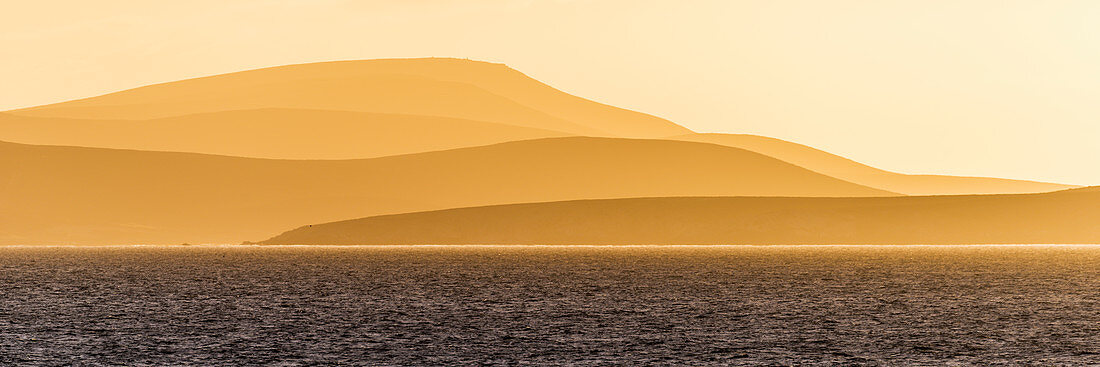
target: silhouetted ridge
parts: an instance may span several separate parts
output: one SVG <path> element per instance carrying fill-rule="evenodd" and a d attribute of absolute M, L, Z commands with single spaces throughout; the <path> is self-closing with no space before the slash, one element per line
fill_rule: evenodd
<path fill-rule="evenodd" d="M 267 244 L 591 244 L 1048 244 L 1100 244 L 1100 190 L 1043 194 L 864 198 L 750 198 L 746 197 L 646 198 L 574 201 L 491 206 L 380 216 L 299 227 L 263 242 Z"/>
<path fill-rule="evenodd" d="M 1063 192 L 1082 192 L 1080 193 L 1087 192 L 1100 192 L 1100 186 L 1088 186 L 1090 187 L 1085 187 L 1073 189 L 1064 190 Z"/>
<path fill-rule="evenodd" d="M 0 143 L 0 220 L 0 244 L 27 244 L 240 243 L 297 225 L 376 215 L 495 204 L 599 198 L 683 196 L 883 196 L 895 194 L 839 180 L 752 152 L 709 144 L 676 141 L 573 137 L 530 140 L 479 147 L 356 160 L 268 160 L 196 154 Z"/>
<path fill-rule="evenodd" d="M 1051 192 L 1076 187 L 1071 185 L 994 178 L 933 175 L 912 175 L 889 172 L 862 164 L 855 161 L 807 146 L 769 137 L 740 134 L 690 134 L 668 138 L 676 140 L 705 142 L 750 150 L 776 158 L 826 175 L 869 186 L 909 195 L 1003 194 Z"/>
<path fill-rule="evenodd" d="M 572 135 L 563 132 L 480 121 L 442 117 L 339 111 L 275 108 L 211 112 L 147 120 L 90 120 L 32 117 L 0 113 L 0 130 L 4 139 L 22 143 L 202 153 L 245 157 L 291 159 L 345 159 L 368 158 L 484 145 L 510 141 Z"/>
<path fill-rule="evenodd" d="M 564 93 L 503 65 L 455 59 L 388 59 L 380 60 L 345 61 L 290 65 L 225 74 L 152 85 L 85 99 L 12 111 L 27 116 L 110 119 L 147 119 L 207 112 L 271 107 L 334 110 L 449 117 L 507 124 L 586 135 L 599 135 L 633 137 L 655 137 L 687 133 L 691 131 L 664 119 L 598 103 Z"/>

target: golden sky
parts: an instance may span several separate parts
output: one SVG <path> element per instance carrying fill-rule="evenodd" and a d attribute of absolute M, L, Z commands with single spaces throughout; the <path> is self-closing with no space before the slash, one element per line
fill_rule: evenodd
<path fill-rule="evenodd" d="M 938 173 L 1046 180 L 1078 184 L 1100 184 L 1100 6 L 1100 1 L 938 0 L 761 0 L 757 1 L 621 0 L 412 0 L 394 1 L 308 0 L 203 0 L 181 1 L 105 0 L 97 1 L 5 1 L 0 18 L 0 110 L 84 97 L 153 83 L 274 65 L 342 59 L 445 56 L 502 62 L 565 91 L 591 99 L 664 117 L 698 131 L 762 134 L 803 143 L 883 168 L 908 173 Z"/>

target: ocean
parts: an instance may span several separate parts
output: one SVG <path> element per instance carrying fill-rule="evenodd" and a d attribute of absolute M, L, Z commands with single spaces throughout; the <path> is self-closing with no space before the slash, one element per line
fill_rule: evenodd
<path fill-rule="evenodd" d="M 288 366 L 330 365 L 405 366 L 440 365 L 996 365 L 1079 366 L 1100 365 L 1100 246 L 269 246 L 192 246 L 14 247 L 0 247 L 0 365 L 162 366 L 259 365 Z"/>

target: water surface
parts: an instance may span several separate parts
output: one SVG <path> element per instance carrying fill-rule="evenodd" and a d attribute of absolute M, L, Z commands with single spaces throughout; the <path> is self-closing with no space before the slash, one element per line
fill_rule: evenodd
<path fill-rule="evenodd" d="M 1100 246 L 1002 246 L 582 247 L 298 247 L 194 246 L 190 247 L 0 247 L 0 365 L 211 365 L 234 364 L 297 365 L 615 364 L 720 365 L 796 364 L 801 365 L 1100 365 Z"/>

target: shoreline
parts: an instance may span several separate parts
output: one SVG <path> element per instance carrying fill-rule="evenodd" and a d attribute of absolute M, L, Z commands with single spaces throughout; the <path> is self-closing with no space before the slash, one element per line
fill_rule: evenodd
<path fill-rule="evenodd" d="M 390 248 L 576 248 L 764 248 L 1030 248 L 1052 247 L 1057 248 L 1100 248 L 1100 244 L 792 244 L 736 244 L 724 245 L 702 244 L 654 244 L 620 245 L 613 244 L 603 245 L 596 244 L 588 245 L 498 244 L 409 244 L 387 245 L 274 245 L 252 244 L 195 244 L 181 245 L 139 244 L 128 244 L 124 245 L 0 245 L 0 249 L 15 248 L 173 248 L 246 248 L 250 249 L 263 248 Z"/>

